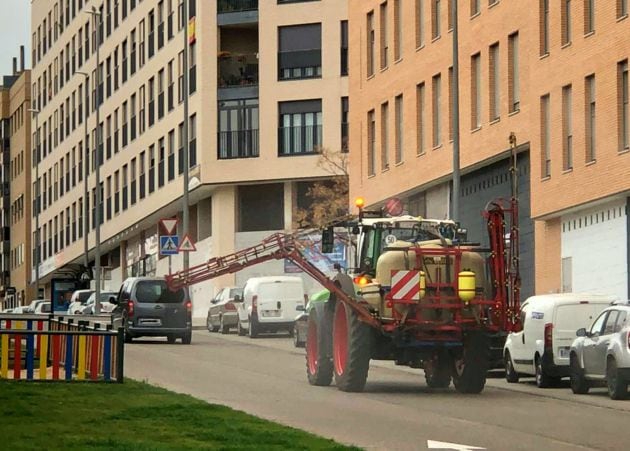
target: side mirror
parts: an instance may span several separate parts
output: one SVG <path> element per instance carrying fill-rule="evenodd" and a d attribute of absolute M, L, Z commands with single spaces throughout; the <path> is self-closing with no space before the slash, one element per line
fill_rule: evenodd
<path fill-rule="evenodd" d="M 580 337 L 584 337 L 588 336 L 588 334 L 585 328 L 581 328 L 576 331 L 576 336 Z"/>
<path fill-rule="evenodd" d="M 233 299 L 233 302 L 239 303 L 244 301 L 243 300 L 241 296 L 239 295 L 235 295 Z"/>
<path fill-rule="evenodd" d="M 296 307 L 296 311 L 305 311 L 305 306 L 301 305 L 297 305 Z"/>

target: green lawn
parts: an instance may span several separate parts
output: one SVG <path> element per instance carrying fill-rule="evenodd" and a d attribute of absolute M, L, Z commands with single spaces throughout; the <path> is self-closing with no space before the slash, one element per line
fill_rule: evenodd
<path fill-rule="evenodd" d="M 280 450 L 319 449 L 352 449 L 296 429 L 283 426 L 225 407 L 206 403 L 185 395 L 180 395 L 147 384 L 126 380 L 124 384 L 0 382 L 0 448 L 10 450 L 28 449 L 101 450 L 230 449 L 276 449 Z"/>

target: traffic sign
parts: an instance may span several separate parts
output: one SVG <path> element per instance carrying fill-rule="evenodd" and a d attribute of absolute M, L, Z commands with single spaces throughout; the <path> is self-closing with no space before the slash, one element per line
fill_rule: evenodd
<path fill-rule="evenodd" d="M 166 235 L 170 236 L 175 235 L 176 227 L 177 227 L 178 219 L 176 218 L 166 218 L 160 220 L 160 224 L 163 229 L 164 229 L 165 233 L 164 235 Z"/>
<path fill-rule="evenodd" d="M 179 241 L 179 237 L 175 235 L 167 235 L 159 237 L 160 243 L 160 255 L 177 255 L 178 253 Z"/>
<path fill-rule="evenodd" d="M 183 238 L 180 245 L 179 244 L 178 251 L 181 252 L 192 252 L 196 251 L 196 247 L 195 247 L 194 243 L 188 234 L 186 234 Z"/>

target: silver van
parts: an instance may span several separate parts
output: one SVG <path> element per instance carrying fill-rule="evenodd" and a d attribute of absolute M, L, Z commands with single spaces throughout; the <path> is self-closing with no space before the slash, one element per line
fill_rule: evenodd
<path fill-rule="evenodd" d="M 172 291 L 168 288 L 165 279 L 156 277 L 137 277 L 126 279 L 123 283 L 116 299 L 117 305 L 112 313 L 114 326 L 124 328 L 125 341 L 129 343 L 135 338 L 145 336 L 166 336 L 169 343 L 174 343 L 177 338 L 181 338 L 183 344 L 190 344 L 192 336 L 192 305 L 186 289 Z"/>

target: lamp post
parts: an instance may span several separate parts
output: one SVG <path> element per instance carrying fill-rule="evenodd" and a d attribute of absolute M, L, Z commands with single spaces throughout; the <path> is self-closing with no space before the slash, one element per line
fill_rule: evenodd
<path fill-rule="evenodd" d="M 452 5 L 452 19 L 453 29 L 452 36 L 453 40 L 452 44 L 453 74 L 453 103 L 451 106 L 453 110 L 453 172 L 452 191 L 451 220 L 458 221 L 460 213 L 460 137 L 459 128 L 460 130 L 459 118 L 459 78 L 458 33 L 458 0 L 453 0 Z"/>
<path fill-rule="evenodd" d="M 39 225 L 40 203 L 40 190 L 39 171 L 40 149 L 40 135 L 38 121 L 38 117 L 40 110 L 36 109 L 30 109 L 27 111 L 31 112 L 35 120 L 35 131 L 36 135 L 35 142 L 35 193 L 35 242 L 35 287 L 36 291 L 35 298 L 39 300 L 39 284 L 40 246 L 40 232 Z"/>
<path fill-rule="evenodd" d="M 89 149 L 87 145 L 88 135 L 88 131 L 87 114 L 84 120 L 84 145 L 85 151 L 82 159 L 84 163 L 84 209 L 83 219 L 84 241 L 84 262 L 85 270 L 89 271 L 89 253 L 88 234 L 89 230 L 88 220 L 89 210 L 87 201 L 89 193 L 88 185 L 89 163 Z M 86 93 L 89 88 L 87 82 L 89 76 L 86 72 L 76 71 L 75 74 L 84 76 L 84 78 Z M 83 152 L 83 149 L 79 149 L 80 152 Z"/>
<path fill-rule="evenodd" d="M 188 137 L 189 119 L 189 82 L 188 59 L 189 44 L 188 27 L 189 21 L 188 4 L 188 0 L 183 0 L 184 27 L 183 68 L 183 101 L 184 123 L 182 137 L 184 144 L 183 167 L 183 193 L 182 232 L 184 236 L 188 233 L 189 227 L 189 141 Z M 183 259 L 183 269 L 186 270 L 189 268 L 189 252 L 184 252 Z"/>
<path fill-rule="evenodd" d="M 100 299 L 101 288 L 100 235 L 101 216 L 100 207 L 101 202 L 100 179 L 100 151 L 99 147 L 100 137 L 100 105 L 101 101 L 100 96 L 100 30 L 101 14 L 94 5 L 91 10 L 84 11 L 91 15 L 94 21 L 96 56 L 96 77 L 95 81 L 96 91 L 95 101 L 96 111 L 96 123 L 94 145 L 96 150 L 94 159 L 95 173 L 95 217 L 94 221 L 95 233 L 95 263 L 94 267 L 95 293 L 95 301 L 94 314 L 99 315 L 101 306 Z"/>

